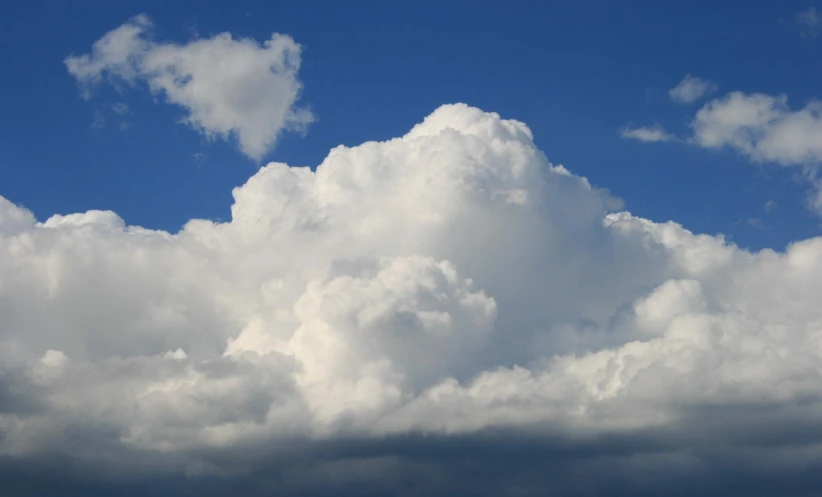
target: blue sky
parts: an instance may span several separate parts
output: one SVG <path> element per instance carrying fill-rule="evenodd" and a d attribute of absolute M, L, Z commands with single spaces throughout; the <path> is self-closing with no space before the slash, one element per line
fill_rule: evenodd
<path fill-rule="evenodd" d="M 0 496 L 452 496 L 684 496 L 817 497 L 822 486 L 822 167 L 822 4 L 794 1 L 373 2 L 369 1 L 229 2 L 83 2 L 10 0 L 0 6 L 0 450 Z"/>
<path fill-rule="evenodd" d="M 605 1 L 505 3 L 439 2 L 235 2 L 230 10 L 216 2 L 10 2 L 3 8 L 0 59 L 6 77 L 0 103 L 0 182 L 3 196 L 32 210 L 41 220 L 53 214 L 97 209 L 114 210 L 130 224 L 176 231 L 190 218 L 228 219 L 231 188 L 242 184 L 260 164 L 271 160 L 316 167 L 331 147 L 399 136 L 442 103 L 464 102 L 527 123 L 547 157 L 620 196 L 631 213 L 658 221 L 676 220 L 695 232 L 723 233 L 742 246 L 783 248 L 788 242 L 819 233 L 819 218 L 805 207 L 806 186 L 793 169 L 753 162 L 733 150 L 707 150 L 681 143 L 643 143 L 619 137 L 622 126 L 658 124 L 682 134 L 701 101 L 687 107 L 674 104 L 666 93 L 689 73 L 717 84 L 716 97 L 732 91 L 786 94 L 793 107 L 819 96 L 821 40 L 805 36 L 795 17 L 812 5 L 806 2 L 750 1 L 744 5 L 710 2 Z M 180 107 L 164 104 L 141 86 L 121 91 L 103 85 L 86 101 L 62 61 L 67 55 L 87 53 L 95 39 L 141 12 L 152 16 L 156 39 L 181 42 L 227 31 L 236 36 L 265 40 L 274 32 L 288 34 L 303 47 L 301 104 L 309 106 L 317 118 L 304 135 L 290 132 L 261 162 L 245 158 L 230 141 L 210 140 L 177 121 L 185 114 Z M 111 106 L 125 102 L 130 112 L 120 117 Z M 768 200 L 779 206 L 766 211 Z"/>

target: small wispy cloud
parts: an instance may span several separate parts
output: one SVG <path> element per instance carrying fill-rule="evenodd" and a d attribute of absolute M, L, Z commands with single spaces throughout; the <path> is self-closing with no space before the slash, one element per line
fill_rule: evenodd
<path fill-rule="evenodd" d="M 816 38 L 822 30 L 822 17 L 816 7 L 811 7 L 806 10 L 799 13 L 796 19 L 797 25 L 800 27 L 802 36 L 808 38 Z"/>
<path fill-rule="evenodd" d="M 762 230 L 766 229 L 766 227 L 762 220 L 758 218 L 750 218 L 745 221 L 748 226 L 758 229 Z"/>
<path fill-rule="evenodd" d="M 130 110 L 129 106 L 125 103 L 121 102 L 119 102 L 112 105 L 112 109 L 116 114 L 121 115 L 125 115 L 130 114 Z"/>
<path fill-rule="evenodd" d="M 90 125 L 93 130 L 98 130 L 104 128 L 106 125 L 106 120 L 104 115 L 100 112 L 95 112 L 93 118 L 91 125 Z"/>
<path fill-rule="evenodd" d="M 675 136 L 666 132 L 660 125 L 655 124 L 651 126 L 636 127 L 626 126 L 620 132 L 620 136 L 623 138 L 638 140 L 644 142 L 667 142 L 676 140 Z"/>
<path fill-rule="evenodd" d="M 717 90 L 717 85 L 704 79 L 688 74 L 687 74 L 681 82 L 669 90 L 669 96 L 675 103 L 686 104 L 692 103 L 706 95 Z"/>
<path fill-rule="evenodd" d="M 195 166 L 200 167 L 204 162 L 205 158 L 205 154 L 201 153 L 202 152 L 198 152 L 193 154 L 192 155 L 192 159 L 195 165 Z"/>
<path fill-rule="evenodd" d="M 778 207 L 778 203 L 776 201 L 772 200 L 768 200 L 765 204 L 764 208 L 767 213 L 771 212 Z"/>

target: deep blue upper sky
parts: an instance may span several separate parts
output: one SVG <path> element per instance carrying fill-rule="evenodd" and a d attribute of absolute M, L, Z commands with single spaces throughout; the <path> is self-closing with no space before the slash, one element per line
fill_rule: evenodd
<path fill-rule="evenodd" d="M 228 219 L 232 188 L 242 183 L 260 166 L 238 152 L 234 144 L 209 140 L 178 122 L 181 109 L 155 102 L 147 91 L 99 90 L 91 100 L 84 100 L 62 61 L 67 55 L 87 53 L 94 41 L 140 12 L 152 16 L 158 38 L 183 42 L 195 35 L 210 36 L 225 31 L 263 41 L 274 32 L 288 34 L 303 46 L 303 104 L 309 104 L 318 119 L 304 136 L 288 133 L 265 159 L 315 167 L 333 146 L 399 137 L 442 103 L 463 102 L 528 123 L 547 157 L 623 198 L 629 211 L 656 221 L 675 220 L 695 232 L 724 233 L 744 248 L 775 247 L 819 233 L 819 219 L 803 205 L 807 185 L 795 179 L 795 171 L 772 165 L 755 165 L 731 151 L 714 152 L 676 143 L 647 144 L 621 138 L 618 130 L 627 123 L 659 123 L 681 134 L 696 108 L 677 106 L 667 98 L 667 91 L 690 73 L 718 83 L 720 95 L 735 90 L 787 95 L 795 107 L 821 95 L 822 38 L 803 37 L 795 22 L 796 14 L 813 4 L 803 1 L 751 0 L 743 4 L 702 0 L 685 2 L 580 0 L 573 2 L 332 2 L 204 1 L 82 2 L 13 0 L 0 6 L 0 66 L 4 78 L 0 100 L 0 194 L 34 211 L 38 218 L 92 209 L 113 209 L 130 224 L 176 231 L 190 218 Z M 131 115 L 120 117 L 110 107 L 120 101 L 130 105 Z M 779 206 L 766 214 L 764 206 L 771 199 Z M 756 217 L 761 227 L 745 222 Z"/>

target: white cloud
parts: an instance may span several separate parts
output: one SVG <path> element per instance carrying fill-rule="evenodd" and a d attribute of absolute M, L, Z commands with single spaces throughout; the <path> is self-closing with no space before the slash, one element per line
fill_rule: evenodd
<path fill-rule="evenodd" d="M 790 110 L 786 97 L 734 92 L 722 98 L 710 102 L 698 111 L 692 124 L 696 143 L 707 148 L 731 147 L 755 161 L 762 162 L 774 162 L 784 165 L 807 165 L 822 162 L 822 102 L 811 102 L 801 110 Z"/>
<path fill-rule="evenodd" d="M 815 38 L 819 33 L 822 28 L 822 19 L 816 7 L 812 6 L 806 10 L 801 12 L 797 16 L 796 21 L 800 28 L 803 36 L 810 38 Z"/>
<path fill-rule="evenodd" d="M 65 63 L 70 73 L 82 83 L 92 83 L 97 82 L 105 75 L 122 78 L 129 82 L 140 76 L 139 60 L 149 49 L 151 42 L 145 39 L 145 33 L 152 27 L 148 16 L 142 15 L 136 17 L 129 22 L 111 31 L 94 43 L 92 53 L 79 56 L 71 56 L 65 59 Z"/>
<path fill-rule="evenodd" d="M 633 139 L 645 142 L 664 142 L 677 140 L 676 137 L 664 131 L 662 127 L 658 125 L 652 125 L 654 126 L 636 127 L 632 127 L 628 126 L 622 129 L 620 133 L 623 138 Z"/>
<path fill-rule="evenodd" d="M 65 61 L 68 70 L 84 87 L 86 96 L 90 96 L 90 89 L 105 78 L 115 83 L 120 81 L 131 84 L 144 80 L 152 92 L 163 96 L 167 102 L 182 106 L 188 112 L 183 121 L 208 136 L 236 136 L 241 151 L 253 159 L 259 159 L 272 149 L 282 130 L 304 130 L 313 120 L 312 112 L 295 106 L 302 87 L 298 77 L 301 47 L 288 36 L 275 34 L 261 45 L 250 39 L 234 39 L 228 32 L 206 39 L 197 39 L 184 44 L 154 41 L 149 36 L 152 25 L 146 16 L 141 15 L 108 33 L 95 43 L 90 54 L 68 57 Z"/>
<path fill-rule="evenodd" d="M 692 103 L 709 93 L 716 91 L 717 86 L 709 81 L 688 74 L 684 78 L 677 86 L 669 90 L 669 95 L 672 100 L 677 103 L 684 104 Z"/>
<path fill-rule="evenodd" d="M 822 161 L 822 101 L 811 101 L 803 109 L 793 110 L 788 105 L 787 97 L 733 92 L 722 98 L 711 101 L 698 111 L 691 125 L 694 132 L 693 143 L 706 148 L 730 147 L 755 162 L 769 162 L 787 166 L 799 166 L 814 189 L 808 199 L 809 208 L 817 212 L 822 212 L 822 183 L 817 179 L 819 165 Z"/>
<path fill-rule="evenodd" d="M 93 211 L 36 221 L 29 212 L 0 198 L 0 369 L 15 372 L 0 379 L 25 399 L 26 412 L 0 402 L 1 455 L 15 459 L 52 454 L 100 469 L 113 466 L 124 471 L 241 471 L 269 463 L 264 454 L 313 441 L 374 439 L 388 434 L 469 434 L 498 426 L 536 439 L 545 435 L 568 437 L 570 445 L 590 435 L 630 435 L 633 430 L 680 429 L 724 447 L 785 424 L 787 413 L 814 419 L 807 406 L 820 400 L 822 345 L 822 238 L 800 241 L 782 252 L 747 253 L 717 237 L 693 234 L 674 223 L 656 223 L 606 209 L 610 199 L 561 166 L 552 166 L 535 146 L 526 125 L 462 105 L 443 106 L 401 138 L 333 149 L 315 171 L 271 162 L 235 191 L 230 223 L 192 220 L 176 235 L 129 226 L 113 212 Z M 776 438 L 761 450 L 798 461 L 816 457 Z M 723 407 L 732 413 L 733 433 L 718 428 Z M 759 411 L 768 413 L 751 424 L 737 421 Z M 95 443 L 77 444 L 71 433 L 79 433 Z M 132 458 L 148 454 L 151 461 L 130 466 Z"/>

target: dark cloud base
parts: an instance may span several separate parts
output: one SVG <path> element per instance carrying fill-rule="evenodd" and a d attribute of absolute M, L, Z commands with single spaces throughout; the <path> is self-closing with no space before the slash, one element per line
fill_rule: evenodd
<path fill-rule="evenodd" d="M 300 443 L 261 459 L 257 453 L 218 454 L 211 460 L 215 464 L 244 466 L 250 457 L 261 464 L 253 473 L 230 476 L 113 476 L 102 470 L 97 474 L 73 465 L 71 459 L 30 462 L 7 459 L 0 460 L 0 497 L 99 496 L 132 497 L 153 495 L 178 496 L 398 496 L 551 496 L 705 496 L 817 497 L 822 487 L 822 465 L 816 455 L 810 455 L 822 437 L 808 420 L 774 430 L 763 424 L 760 437 L 750 437 L 751 426 L 743 426 L 738 431 L 745 434 L 733 441 L 733 412 L 716 412 L 715 422 L 705 422 L 704 411 L 699 417 L 703 426 L 685 423 L 679 428 L 577 440 L 539 435 L 524 437 L 521 432 L 499 431 L 464 436 L 407 436 L 374 440 L 338 440 L 327 443 Z M 765 421 L 767 414 L 737 418 L 744 425 L 759 417 Z M 717 429 L 726 433 L 722 443 L 714 443 Z"/>
<path fill-rule="evenodd" d="M 798 242 L 783 253 L 747 253 L 714 236 L 694 235 L 674 223 L 658 224 L 623 213 L 608 213 L 609 202 L 584 179 L 546 161 L 525 125 L 463 105 L 442 106 L 400 139 L 334 150 L 316 171 L 271 163 L 235 190 L 230 223 L 193 220 L 177 235 L 129 227 L 113 212 L 96 211 L 52 217 L 39 224 L 32 214 L 0 197 L 0 365 L 0 455 L 0 496 L 447 496 L 819 496 L 822 442 L 822 312 L 815 297 L 822 291 L 822 238 Z"/>

